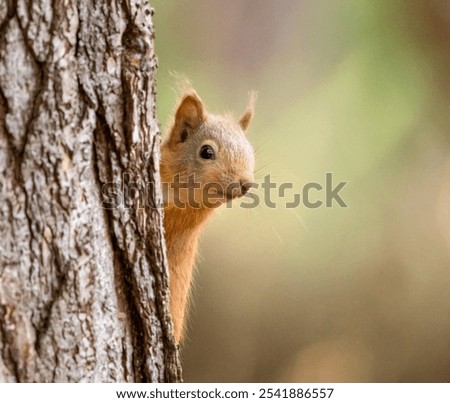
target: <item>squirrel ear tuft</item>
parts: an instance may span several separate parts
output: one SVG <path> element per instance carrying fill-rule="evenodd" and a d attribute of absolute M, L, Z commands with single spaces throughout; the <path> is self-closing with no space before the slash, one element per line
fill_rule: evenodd
<path fill-rule="evenodd" d="M 257 96 L 256 92 L 252 91 L 249 96 L 249 101 L 246 110 L 242 116 L 239 121 L 239 124 L 244 131 L 246 131 L 253 117 L 254 113 L 254 109 L 257 97 Z"/>
<path fill-rule="evenodd" d="M 175 117 L 176 124 L 186 125 L 192 128 L 196 127 L 199 124 L 204 121 L 204 115 L 205 115 L 203 102 L 198 95 L 194 91 L 184 96 L 177 110 Z"/>

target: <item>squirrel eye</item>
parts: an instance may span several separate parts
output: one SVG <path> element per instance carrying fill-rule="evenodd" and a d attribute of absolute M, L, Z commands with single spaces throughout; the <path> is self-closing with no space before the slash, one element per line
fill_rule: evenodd
<path fill-rule="evenodd" d="M 215 155 L 214 151 L 212 147 L 208 145 L 203 145 L 200 150 L 200 154 L 201 158 L 205 159 L 209 159 L 213 160 L 215 159 Z"/>

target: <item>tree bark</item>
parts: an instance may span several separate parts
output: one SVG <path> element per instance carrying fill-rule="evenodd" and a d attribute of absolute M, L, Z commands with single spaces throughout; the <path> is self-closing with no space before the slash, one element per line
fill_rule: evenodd
<path fill-rule="evenodd" d="M 159 131 L 155 115 L 155 72 L 157 63 L 153 43 L 152 9 L 146 0 L 0 0 L 0 360 L 0 381 L 24 382 L 91 381 L 104 382 L 181 381 L 181 371 L 168 306 L 168 274 L 161 208 L 151 208 L 159 197 Z M 120 207 L 105 209 L 103 193 L 110 182 L 123 189 L 128 184 L 142 190 L 145 184 L 149 203 L 144 204 L 137 193 L 109 192 L 107 197 Z"/>

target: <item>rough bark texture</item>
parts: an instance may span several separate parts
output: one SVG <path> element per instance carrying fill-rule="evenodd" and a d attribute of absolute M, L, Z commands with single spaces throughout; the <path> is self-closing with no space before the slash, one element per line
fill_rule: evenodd
<path fill-rule="evenodd" d="M 157 198 L 159 190 L 159 134 L 155 114 L 155 74 L 156 64 L 153 43 L 152 9 L 146 0 L 0 0 L 0 336 L 0 381 L 42 382 L 63 381 L 110 381 L 121 382 L 160 381 L 181 381 L 181 372 L 168 309 L 168 274 L 160 209 L 139 205 L 137 196 L 128 201 L 128 208 L 102 209 L 102 186 L 109 181 L 121 185 L 126 173 L 128 182 L 141 186 L 152 182 L 148 196 L 151 202 Z M 124 202 L 119 194 L 115 194 L 116 201 Z"/>

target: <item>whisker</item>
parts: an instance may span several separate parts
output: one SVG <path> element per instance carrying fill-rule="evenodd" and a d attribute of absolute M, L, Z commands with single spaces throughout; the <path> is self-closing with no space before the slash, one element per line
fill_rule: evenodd
<path fill-rule="evenodd" d="M 263 169 L 264 169 L 273 164 L 276 160 L 272 160 L 263 165 L 258 167 L 255 171 L 255 173 L 257 173 Z"/>
<path fill-rule="evenodd" d="M 267 139 L 258 145 L 254 150 L 254 154 L 255 156 L 257 152 L 265 145 L 269 142 L 273 140 L 274 139 L 269 138 Z"/>

